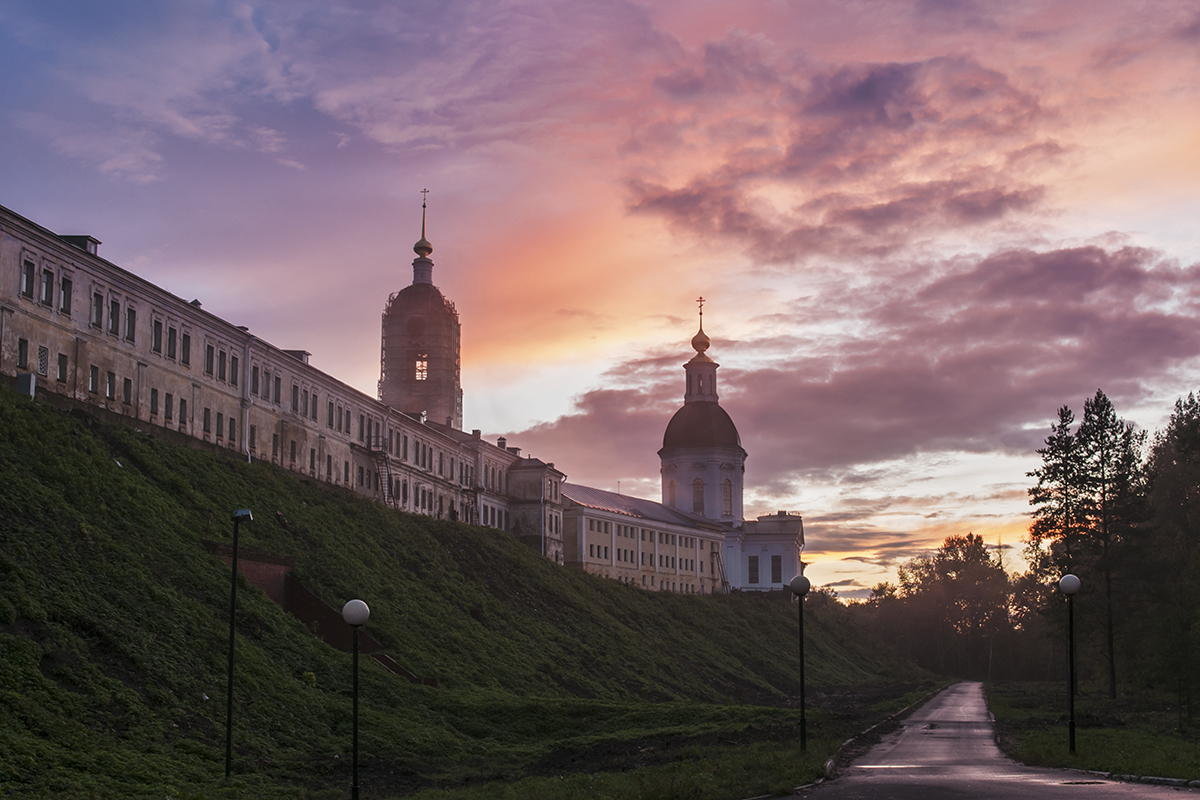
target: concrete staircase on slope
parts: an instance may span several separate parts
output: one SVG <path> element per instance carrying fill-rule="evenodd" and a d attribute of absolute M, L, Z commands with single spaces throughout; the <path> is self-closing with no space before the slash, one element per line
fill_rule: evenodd
<path fill-rule="evenodd" d="M 341 616 L 340 612 L 330 607 L 304 586 L 292 571 L 293 561 L 243 547 L 239 547 L 239 572 L 246 581 L 263 591 L 266 596 L 302 622 L 311 633 L 344 653 L 352 650 L 352 632 Z M 360 652 L 371 657 L 386 670 L 413 683 L 436 687 L 438 683 L 436 678 L 418 676 L 383 651 L 383 646 L 365 630 L 359 630 Z M 231 564 L 231 548 L 227 544 L 205 541 L 204 546 L 227 564 Z"/>

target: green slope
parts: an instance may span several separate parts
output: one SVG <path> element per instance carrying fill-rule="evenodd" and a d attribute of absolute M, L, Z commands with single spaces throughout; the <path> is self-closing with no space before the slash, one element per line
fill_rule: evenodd
<path fill-rule="evenodd" d="M 242 527 L 245 546 L 293 558 L 303 583 L 333 607 L 358 596 L 372 605 L 371 632 L 400 663 L 442 682 L 440 688 L 412 685 L 364 660 L 362 676 L 363 777 L 376 796 L 433 785 L 627 766 L 632 751 L 646 764 L 678 742 L 749 741 L 793 734 L 797 714 L 786 707 L 795 688 L 794 607 L 781 595 L 684 596 L 650 593 L 552 565 L 500 532 L 402 514 L 282 470 L 170 441 L 78 411 L 64 412 L 0 391 L 0 797 L 324 796 L 348 776 L 348 657 L 312 637 L 301 624 L 252 587 L 240 592 L 235 787 L 216 789 L 222 758 L 228 568 L 201 546 L 202 540 L 228 541 L 232 508 L 253 508 L 256 522 Z M 855 632 L 836 604 L 817 598 L 809 617 L 811 682 L 830 697 L 851 687 L 915 682 L 914 670 L 901 671 Z"/>

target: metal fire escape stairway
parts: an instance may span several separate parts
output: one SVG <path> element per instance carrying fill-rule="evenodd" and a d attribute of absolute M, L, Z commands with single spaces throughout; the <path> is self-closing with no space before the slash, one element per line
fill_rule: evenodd
<path fill-rule="evenodd" d="M 390 465 L 390 459 L 381 436 L 371 438 L 369 448 L 372 454 L 380 480 L 381 495 L 384 503 L 398 509 L 394 489 L 394 480 Z"/>
<path fill-rule="evenodd" d="M 719 550 L 714 550 L 710 552 L 710 568 L 714 575 L 719 576 L 721 591 L 725 593 L 730 592 L 730 585 L 727 579 L 723 564 L 723 560 Z"/>

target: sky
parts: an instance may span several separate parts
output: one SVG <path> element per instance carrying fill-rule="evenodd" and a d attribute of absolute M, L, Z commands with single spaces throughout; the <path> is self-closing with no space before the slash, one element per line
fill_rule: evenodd
<path fill-rule="evenodd" d="M 722 395 L 747 448 L 747 515 L 787 509 L 804 514 L 809 575 L 852 599 L 948 535 L 974 532 L 1003 547 L 1013 569 L 1028 520 L 1026 487 L 1056 410 L 1104 389 L 1123 416 L 1152 431 L 1200 378 L 1200 8 L 1190 2 L 915 0 L 653 0 L 438 0 L 434 2 L 79 2 L 8 0 L 0 16 L 0 203 L 60 233 L 89 233 L 103 241 L 100 254 L 282 347 L 311 350 L 313 364 L 373 395 L 378 377 L 380 316 L 388 294 L 409 284 L 422 188 L 427 187 L 436 281 L 462 318 L 465 423 L 555 463 L 576 482 L 656 498 L 662 429 L 680 402 L 700 295 Z"/>

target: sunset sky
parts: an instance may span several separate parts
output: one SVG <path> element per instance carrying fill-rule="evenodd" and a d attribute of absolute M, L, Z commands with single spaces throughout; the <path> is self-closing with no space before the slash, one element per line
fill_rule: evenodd
<path fill-rule="evenodd" d="M 314 364 L 373 395 L 378 374 L 380 317 L 387 295 L 409 283 L 422 187 L 427 187 L 436 284 L 458 305 L 463 327 L 464 423 L 554 462 L 576 482 L 657 498 L 660 436 L 681 395 L 700 294 L 723 397 L 748 449 L 746 513 L 791 509 L 805 514 L 811 577 L 852 598 L 946 535 L 973 531 L 1015 545 L 1027 526 L 1026 475 L 1057 408 L 1105 389 L 1122 415 L 1151 430 L 1161 424 L 1175 398 L 1200 384 L 1200 8 L 1189 2 L 760 1 L 480 0 L 476 2 L 61 2 L 9 0 L 0 11 L 0 203 L 58 232 L 96 235 L 103 256 L 283 347 L 309 349 Z"/>

